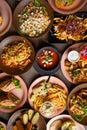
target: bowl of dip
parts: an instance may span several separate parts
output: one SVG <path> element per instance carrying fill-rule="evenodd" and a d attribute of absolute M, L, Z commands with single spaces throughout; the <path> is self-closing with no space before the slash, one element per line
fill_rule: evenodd
<path fill-rule="evenodd" d="M 73 50 L 68 53 L 68 57 L 67 57 L 70 62 L 76 62 L 80 59 L 80 55 L 78 51 L 74 50 Z"/>
<path fill-rule="evenodd" d="M 47 47 L 43 47 L 37 51 L 35 60 L 34 65 L 34 67 L 38 73 L 39 72 L 41 75 L 48 74 L 50 75 L 56 73 L 58 71 L 59 67 L 60 57 L 60 53 L 57 49 L 57 48 L 50 46 L 45 46 Z"/>

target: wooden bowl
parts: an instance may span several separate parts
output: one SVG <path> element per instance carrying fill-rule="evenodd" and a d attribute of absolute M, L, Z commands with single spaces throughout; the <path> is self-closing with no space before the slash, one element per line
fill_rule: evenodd
<path fill-rule="evenodd" d="M 52 123 L 58 120 L 65 120 L 65 121 L 69 120 L 73 122 L 76 126 L 76 129 L 79 130 L 85 130 L 84 126 L 76 122 L 71 116 L 66 114 L 61 114 L 63 115 L 59 115 L 49 120 L 47 124 L 47 130 L 50 130 L 50 127 Z M 56 130 L 56 129 L 55 128 L 55 130 Z"/>
<path fill-rule="evenodd" d="M 0 0 L 0 14 L 2 17 L 2 24 L 0 26 L 0 36 L 4 35 L 10 28 L 12 23 L 12 12 L 9 5 L 8 4 L 5 0 Z"/>
<path fill-rule="evenodd" d="M 74 116 L 70 109 L 70 101 L 72 97 L 72 95 L 78 92 L 78 94 L 80 90 L 83 89 L 87 89 L 87 83 L 82 83 L 84 84 L 81 84 L 75 87 L 70 93 L 68 97 L 67 104 L 67 108 L 69 113 L 72 117 L 72 118 L 81 124 L 86 125 L 87 125 L 87 115 L 82 118 L 80 117 L 81 120 L 79 120 L 76 118 Z M 77 98 L 78 98 L 78 97 L 77 96 Z M 87 100 L 87 97 L 86 98 Z M 81 104 L 81 101 L 80 102 Z M 78 113 L 77 112 L 77 114 L 78 114 Z"/>
<path fill-rule="evenodd" d="M 12 127 L 17 119 L 20 117 L 18 116 L 21 116 L 24 111 L 28 110 L 28 108 L 24 108 L 26 109 L 21 109 L 17 111 L 14 113 L 13 114 L 8 121 L 7 126 L 7 130 L 12 130 Z M 46 130 L 46 123 L 43 117 L 40 115 L 40 117 L 37 123 L 38 129 L 39 130 Z"/>
<path fill-rule="evenodd" d="M 1 40 L 0 51 L 0 62 L 1 60 L 0 64 L 0 68 L 5 72 L 9 74 L 18 75 L 24 73 L 30 69 L 34 61 L 35 54 L 34 49 L 32 43 L 25 38 L 20 36 L 15 36 L 17 35 L 13 36 L 10 36 L 6 38 L 2 41 Z M 23 69 L 17 68 L 12 68 L 8 66 L 6 66 L 6 65 L 2 63 L 1 54 L 2 56 L 4 46 L 9 45 L 7 44 L 11 44 L 15 42 L 19 42 L 17 41 L 21 42 L 19 41 L 24 41 L 29 44 L 30 49 L 31 47 L 32 53 L 30 57 L 31 62 L 26 65 Z"/>
<path fill-rule="evenodd" d="M 78 12 L 79 10 L 85 6 L 86 2 L 86 0 L 82 1 L 84 0 L 77 0 L 79 1 L 76 0 L 73 2 L 74 3 L 68 6 L 65 6 L 61 8 L 56 7 L 55 2 L 55 0 L 48 0 L 48 1 L 50 5 L 53 9 L 54 11 L 62 14 L 70 14 Z"/>
<path fill-rule="evenodd" d="M 52 26 L 53 22 L 53 20 L 54 16 L 53 11 L 49 5 L 45 0 L 39 0 L 39 1 L 43 7 L 44 6 L 45 6 L 51 21 L 49 25 L 45 31 L 43 32 L 38 36 L 33 36 L 31 37 L 25 34 L 20 31 L 20 25 L 19 21 L 18 14 L 20 14 L 23 9 L 26 5 L 29 5 L 27 4 L 31 1 L 34 2 L 34 0 L 24 0 L 20 2 L 15 9 L 13 15 L 13 23 L 16 31 L 21 35 L 26 37 L 31 40 L 31 41 L 36 43 L 37 40 L 43 39 L 47 38 L 48 33 Z"/>

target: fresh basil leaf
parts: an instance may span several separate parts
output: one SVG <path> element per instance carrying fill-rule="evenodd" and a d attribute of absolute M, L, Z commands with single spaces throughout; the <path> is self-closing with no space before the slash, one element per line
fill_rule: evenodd
<path fill-rule="evenodd" d="M 34 6 L 39 7 L 40 6 L 40 2 L 37 0 L 34 1 Z"/>
<path fill-rule="evenodd" d="M 18 79 L 14 78 L 13 77 L 13 82 L 16 88 L 21 88 L 20 81 Z"/>

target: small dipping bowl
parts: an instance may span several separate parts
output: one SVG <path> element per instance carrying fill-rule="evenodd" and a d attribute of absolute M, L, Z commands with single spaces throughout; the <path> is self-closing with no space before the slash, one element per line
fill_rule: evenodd
<path fill-rule="evenodd" d="M 78 51 L 73 50 L 69 52 L 67 57 L 70 62 L 76 62 L 80 59 L 80 55 Z"/>

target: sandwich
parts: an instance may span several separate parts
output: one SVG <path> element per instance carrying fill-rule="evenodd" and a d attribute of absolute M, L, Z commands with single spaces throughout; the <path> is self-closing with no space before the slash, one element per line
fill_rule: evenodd
<path fill-rule="evenodd" d="M 1 90 L 0 91 L 0 106 L 1 108 L 5 108 L 9 109 L 13 108 L 19 103 L 20 99 L 12 93 L 8 93 Z"/>
<path fill-rule="evenodd" d="M 0 79 L 0 90 L 2 90 L 6 92 L 8 92 L 16 88 L 21 88 L 20 81 L 17 79 L 11 76 L 6 76 Z"/>

